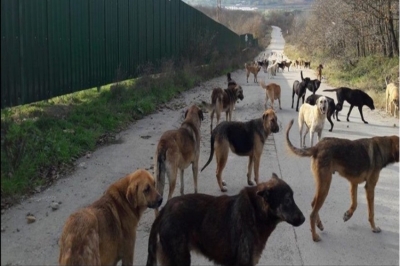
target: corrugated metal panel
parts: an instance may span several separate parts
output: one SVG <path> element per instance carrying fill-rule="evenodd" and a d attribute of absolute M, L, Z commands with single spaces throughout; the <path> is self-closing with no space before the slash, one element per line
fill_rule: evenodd
<path fill-rule="evenodd" d="M 20 53 L 20 35 L 19 31 L 20 25 L 19 0 L 1 0 L 1 68 L 1 108 L 18 105 L 22 103 L 21 94 L 22 96 Z"/>
<path fill-rule="evenodd" d="M 129 54 L 129 0 L 118 0 L 118 32 L 119 36 L 118 40 L 119 44 L 118 48 L 119 62 L 119 72 L 120 78 L 129 78 L 129 69 L 130 65 Z"/>
<path fill-rule="evenodd" d="M 137 75 L 137 68 L 139 61 L 139 42 L 138 19 L 138 15 L 139 11 L 138 6 L 138 0 L 129 0 L 129 24 L 128 22 L 129 28 L 129 58 L 130 64 L 129 73 L 132 77 Z"/>
<path fill-rule="evenodd" d="M 138 19 L 138 60 L 137 64 L 140 65 L 146 63 L 147 45 L 146 40 L 147 42 L 146 29 L 146 1 L 140 0 L 139 0 L 137 9 L 138 11 L 137 15 Z"/>
<path fill-rule="evenodd" d="M 154 38 L 153 34 L 154 28 L 154 12 L 153 8 L 154 4 L 153 1 L 155 0 L 146 0 L 146 40 L 145 40 L 147 48 L 146 53 L 146 62 L 154 62 Z"/>
<path fill-rule="evenodd" d="M 71 0 L 70 3 L 71 27 L 71 58 L 72 78 L 71 83 L 74 91 L 78 89 L 88 88 L 91 86 L 90 71 L 90 39 L 89 16 L 88 18 L 89 10 L 89 2 L 80 0 Z"/>
<path fill-rule="evenodd" d="M 163 45 L 161 42 L 161 1 L 154 1 L 153 4 L 153 22 L 154 20 L 153 29 L 153 54 L 156 65 L 160 65 L 159 64 L 161 57 L 161 46 Z"/>
<path fill-rule="evenodd" d="M 90 73 L 91 83 L 93 87 L 99 86 L 105 84 L 105 58 L 106 60 L 105 51 L 105 15 L 104 4 L 105 0 L 89 0 L 89 22 L 90 50 Z"/>
<path fill-rule="evenodd" d="M 118 61 L 119 54 L 118 49 L 118 9 L 117 0 L 107 0 L 103 3 L 105 3 L 105 38 L 105 82 L 115 81 L 118 75 L 117 70 L 119 66 Z"/>

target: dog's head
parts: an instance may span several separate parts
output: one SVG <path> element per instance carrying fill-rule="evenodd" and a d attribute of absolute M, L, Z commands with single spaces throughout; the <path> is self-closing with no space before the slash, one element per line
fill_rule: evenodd
<path fill-rule="evenodd" d="M 373 100 L 372 98 L 368 96 L 367 98 L 366 96 L 365 104 L 372 110 L 374 110 L 375 109 Z"/>
<path fill-rule="evenodd" d="M 265 110 L 262 117 L 263 121 L 264 130 L 269 134 L 271 132 L 275 133 L 279 132 L 279 127 L 276 114 L 273 109 L 269 109 Z"/>
<path fill-rule="evenodd" d="M 156 208 L 160 206 L 163 199 L 157 191 L 155 185 L 155 181 L 152 175 L 148 171 L 140 169 L 125 177 L 128 179 L 125 194 L 126 194 L 126 198 L 130 205 L 135 209 L 140 208 L 138 209 L 152 208 Z"/>
<path fill-rule="evenodd" d="M 315 105 L 317 100 L 320 96 L 321 95 L 313 94 L 309 96 L 306 99 L 306 103 L 310 104 L 311 105 Z"/>
<path fill-rule="evenodd" d="M 323 96 L 319 97 L 316 101 L 316 104 L 320 113 L 322 114 L 326 114 L 327 112 L 328 106 L 328 102 L 325 96 Z"/>
<path fill-rule="evenodd" d="M 194 116 L 196 119 L 194 120 L 199 121 L 198 125 L 200 126 L 201 122 L 202 121 L 204 120 L 204 116 L 202 111 L 198 106 L 194 105 L 191 105 L 187 111 L 186 109 L 185 116 L 185 120 L 190 118 L 191 120 Z"/>
<path fill-rule="evenodd" d="M 241 100 L 243 100 L 244 99 L 243 90 L 241 86 L 239 85 L 238 84 L 235 88 L 236 97 Z"/>
<path fill-rule="evenodd" d="M 273 173 L 271 178 L 268 182 L 262 183 L 257 186 L 257 196 L 261 197 L 262 202 L 263 210 L 267 210 L 268 214 L 271 215 L 280 221 L 285 221 L 290 224 L 294 226 L 299 226 L 303 224 L 305 220 L 304 215 L 296 204 L 293 197 L 293 192 L 290 186 L 286 182 L 281 179 L 274 173 Z"/>

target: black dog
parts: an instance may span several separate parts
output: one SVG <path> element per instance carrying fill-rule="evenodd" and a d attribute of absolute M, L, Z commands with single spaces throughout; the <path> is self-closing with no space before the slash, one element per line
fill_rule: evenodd
<path fill-rule="evenodd" d="M 375 109 L 374 105 L 373 100 L 370 96 L 363 91 L 358 89 L 352 89 L 345 87 L 341 87 L 333 89 L 329 89 L 323 90 L 331 92 L 335 90 L 337 98 L 336 113 L 336 117 L 337 121 L 340 121 L 338 117 L 338 112 L 342 110 L 343 104 L 345 100 L 350 104 L 350 108 L 346 118 L 349 123 L 349 116 L 354 106 L 358 107 L 361 117 L 362 121 L 367 124 L 369 123 L 364 120 L 362 109 L 364 105 L 368 106 L 371 110 Z"/>
<path fill-rule="evenodd" d="M 316 90 L 315 88 L 315 84 L 312 84 L 312 82 L 309 77 L 303 78 L 302 71 L 301 72 L 301 77 L 302 81 L 300 82 L 297 80 L 295 80 L 293 84 L 292 95 L 292 107 L 290 108 L 293 108 L 294 101 L 294 97 L 295 93 L 298 97 L 297 100 L 296 112 L 298 112 L 299 103 L 299 99 L 302 98 L 302 102 L 304 105 L 305 96 L 307 87 L 314 94 Z"/>
<path fill-rule="evenodd" d="M 331 119 L 331 117 L 332 115 L 334 119 L 335 118 L 335 114 L 336 106 L 334 101 L 332 98 L 325 96 L 328 102 L 327 119 L 331 125 L 331 129 L 329 130 L 331 133 L 334 125 Z M 315 105 L 316 102 L 318 98 L 322 96 L 322 95 L 313 94 L 309 96 L 308 96 L 305 102 L 311 105 Z"/>
<path fill-rule="evenodd" d="M 285 221 L 294 226 L 299 226 L 304 223 L 305 218 L 293 199 L 293 192 L 289 185 L 272 173 L 272 179 L 256 186 L 243 188 L 238 195 L 230 196 L 223 195 L 218 197 L 204 194 L 189 194 L 172 198 L 167 203 L 153 223 L 149 237 L 147 266 L 157 265 L 157 257 L 162 265 L 191 265 L 191 260 L 190 250 L 194 250 L 202 254 L 215 263 L 222 265 L 256 265 L 269 237 L 279 223 Z"/>
<path fill-rule="evenodd" d="M 228 87 L 232 85 L 235 86 L 238 84 L 231 78 L 231 73 L 229 72 L 228 71 L 227 76 Z"/>

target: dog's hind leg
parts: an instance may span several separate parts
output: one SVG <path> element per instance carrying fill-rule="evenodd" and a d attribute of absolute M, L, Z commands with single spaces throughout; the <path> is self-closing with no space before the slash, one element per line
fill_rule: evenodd
<path fill-rule="evenodd" d="M 331 129 L 330 127 L 329 132 L 332 132 L 332 130 L 334 126 L 333 122 L 332 122 L 331 118 L 332 114 L 334 119 L 335 118 L 334 111 L 332 112 L 328 110 L 327 116 L 327 120 L 328 120 L 331 126 Z"/>
<path fill-rule="evenodd" d="M 225 188 L 226 184 L 222 179 L 222 174 L 223 170 L 226 165 L 229 151 L 229 144 L 227 143 L 220 143 L 216 142 L 215 148 L 216 164 L 217 162 L 216 176 L 219 187 L 222 192 L 226 192 L 228 190 Z"/>
<path fill-rule="evenodd" d="M 358 184 L 356 183 L 351 183 L 350 189 L 351 201 L 351 205 L 349 209 L 345 212 L 343 218 L 344 222 L 348 221 L 352 216 L 357 207 L 357 194 Z"/>
<path fill-rule="evenodd" d="M 193 177 L 194 183 L 194 192 L 197 193 L 198 191 L 197 186 L 198 188 L 197 184 L 198 176 L 198 163 L 193 163 L 192 166 Z M 181 181 L 182 183 L 184 182 L 182 181 Z"/>
<path fill-rule="evenodd" d="M 254 163 L 254 159 L 252 155 L 249 155 L 248 168 L 247 177 L 248 185 L 253 186 L 254 184 L 251 179 L 252 171 Z"/>
<path fill-rule="evenodd" d="M 377 233 L 381 232 L 381 229 L 377 226 L 375 225 L 374 218 L 374 193 L 375 187 L 379 177 L 379 172 L 375 173 L 374 173 L 366 183 L 365 188 L 368 206 L 368 219 L 370 223 L 373 233 Z M 375 175 L 377 176 L 372 176 Z"/>
<path fill-rule="evenodd" d="M 168 200 L 172 197 L 176 184 L 177 174 L 177 170 L 178 170 L 177 166 L 171 166 L 167 167 L 167 175 L 169 179 L 169 189 Z"/>

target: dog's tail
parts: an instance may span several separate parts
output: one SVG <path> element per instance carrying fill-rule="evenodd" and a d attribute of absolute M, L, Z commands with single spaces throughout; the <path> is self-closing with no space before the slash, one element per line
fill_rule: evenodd
<path fill-rule="evenodd" d="M 152 225 L 148 240 L 148 254 L 146 266 L 153 266 L 157 265 L 157 249 L 158 243 L 157 237 L 159 229 L 159 226 L 162 214 L 162 210 L 161 212 L 157 217 Z"/>
<path fill-rule="evenodd" d="M 227 80 L 228 82 L 232 80 L 231 78 L 231 74 L 229 71 L 227 74 Z"/>
<path fill-rule="evenodd" d="M 301 78 L 303 82 L 304 80 L 303 75 L 301 70 Z"/>
<path fill-rule="evenodd" d="M 314 154 L 316 150 L 315 146 L 310 147 L 308 148 L 300 149 L 296 147 L 294 147 L 289 138 L 289 132 L 294 122 L 294 119 L 292 119 L 289 123 L 288 127 L 286 131 L 286 139 L 287 145 L 292 152 L 297 155 L 303 157 L 307 157 L 314 156 Z"/>
<path fill-rule="evenodd" d="M 215 133 L 213 133 L 217 131 L 214 130 L 211 134 L 211 145 L 210 156 L 208 160 L 204 166 L 202 167 L 201 172 L 207 167 L 212 160 L 213 159 L 214 151 L 214 147 Z"/>
<path fill-rule="evenodd" d="M 340 88 L 337 88 L 333 89 L 324 89 L 323 91 L 331 92 L 335 92 Z"/>

